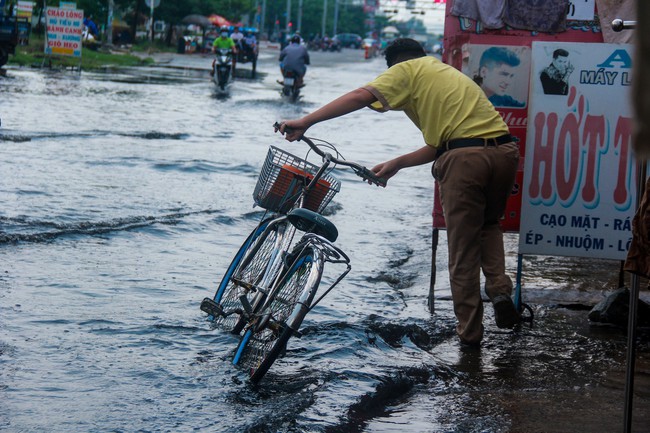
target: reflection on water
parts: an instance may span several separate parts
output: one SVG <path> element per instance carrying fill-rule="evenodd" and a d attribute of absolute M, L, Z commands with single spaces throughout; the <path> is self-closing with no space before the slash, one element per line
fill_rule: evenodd
<path fill-rule="evenodd" d="M 380 60 L 339 65 L 334 62 L 311 66 L 303 100 L 296 105 L 283 102 L 278 93 L 276 64 L 262 64 L 258 80 L 237 80 L 222 99 L 204 72 L 147 68 L 77 75 L 13 69 L 0 82 L 2 117 L 0 164 L 0 300 L 0 427 L 13 431 L 176 431 L 391 432 L 620 431 L 625 335 L 621 329 L 590 326 L 580 305 L 593 305 L 617 286 L 618 263 L 543 257 L 524 258 L 524 300 L 534 307 L 536 322 L 507 333 L 495 328 L 490 305 L 486 305 L 486 339 L 480 351 L 465 351 L 458 346 L 449 291 L 444 231 L 437 251 L 436 314 L 430 317 L 426 305 L 429 284 L 432 184 L 428 166 L 412 169 L 392 179 L 387 189 L 370 188 L 350 172 L 336 170 L 343 187 L 326 213 L 340 230 L 338 244 L 352 259 L 352 273 L 307 317 L 302 338 L 291 340 L 285 357 L 276 363 L 260 386 L 254 387 L 229 363 L 238 339 L 215 330 L 198 308 L 201 298 L 211 296 L 239 244 L 263 213 L 252 205 L 252 191 L 269 144 L 302 156 L 304 143 L 287 143 L 271 129 L 274 121 L 299 116 L 349 89 L 364 84 L 385 67 Z M 336 143 L 345 157 L 370 166 L 422 145 L 418 131 L 399 113 L 377 114 L 367 110 L 311 128 L 308 134 Z M 635 423 L 641 432 L 649 421 L 648 394 L 639 394 Z M 641 332 L 641 385 L 647 387 L 648 335 Z M 518 237 L 507 234 L 508 267 L 514 280 Z"/>

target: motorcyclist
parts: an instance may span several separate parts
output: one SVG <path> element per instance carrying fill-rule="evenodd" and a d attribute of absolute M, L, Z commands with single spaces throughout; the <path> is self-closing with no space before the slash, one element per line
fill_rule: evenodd
<path fill-rule="evenodd" d="M 244 34 L 241 32 L 239 27 L 235 27 L 233 32 L 230 36 L 238 47 L 239 47 L 243 38 L 244 38 Z"/>
<path fill-rule="evenodd" d="M 255 36 L 252 31 L 247 31 L 243 40 L 242 41 L 242 50 L 247 51 L 250 57 L 254 57 L 257 52 L 257 41 Z"/>
<path fill-rule="evenodd" d="M 215 53 L 217 49 L 230 49 L 232 52 L 232 77 L 234 78 L 235 71 L 236 65 L 236 60 L 237 48 L 235 43 L 232 38 L 229 38 L 228 27 L 224 26 L 220 30 L 220 36 L 214 40 L 212 47 L 212 52 Z M 214 75 L 214 66 L 217 60 L 213 60 L 213 66 L 211 75 Z"/>
<path fill-rule="evenodd" d="M 296 75 L 296 84 L 300 87 L 304 87 L 303 78 L 306 72 L 306 65 L 310 64 L 309 54 L 307 48 L 303 45 L 301 45 L 301 40 L 300 36 L 296 34 L 291 38 L 290 43 L 281 52 L 279 58 L 281 72 L 284 78 L 285 71 L 293 71 Z"/>

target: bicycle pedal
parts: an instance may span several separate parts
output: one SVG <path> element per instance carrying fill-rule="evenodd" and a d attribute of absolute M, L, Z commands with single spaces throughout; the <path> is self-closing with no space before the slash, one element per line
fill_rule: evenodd
<path fill-rule="evenodd" d="M 223 310 L 224 309 L 211 298 L 204 298 L 200 305 L 200 309 L 206 313 L 214 317 L 220 316 L 225 317 Z"/>

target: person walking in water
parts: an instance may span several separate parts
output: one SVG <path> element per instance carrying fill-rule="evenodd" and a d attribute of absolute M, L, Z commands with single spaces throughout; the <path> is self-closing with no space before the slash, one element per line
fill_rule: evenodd
<path fill-rule="evenodd" d="M 381 112 L 401 109 L 422 132 L 425 145 L 413 151 L 377 165 L 371 170 L 378 176 L 388 180 L 405 168 L 435 162 L 431 170 L 439 185 L 447 229 L 450 282 L 457 325 L 456 330 L 462 345 L 479 346 L 484 333 L 480 277 L 481 269 L 485 277 L 485 290 L 494 307 L 496 325 L 500 328 L 513 328 L 521 319 L 511 297 L 513 285 L 505 270 L 503 235 L 499 224 L 514 183 L 519 159 L 519 150 L 502 118 L 477 84 L 461 72 L 431 56 L 427 56 L 421 45 L 413 39 L 399 38 L 386 48 L 385 55 L 388 69 L 366 85 L 343 95 L 304 117 L 281 122 L 278 129 L 290 141 L 298 140 L 314 124 L 345 115 L 365 107 Z"/>

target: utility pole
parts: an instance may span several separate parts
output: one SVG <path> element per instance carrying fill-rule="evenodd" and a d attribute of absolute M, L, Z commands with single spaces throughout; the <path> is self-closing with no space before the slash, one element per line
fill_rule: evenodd
<path fill-rule="evenodd" d="M 253 21 L 253 25 L 250 27 L 258 27 L 259 29 L 260 15 L 260 7 L 259 0 L 255 0 L 255 11 Z"/>
<path fill-rule="evenodd" d="M 301 34 L 301 27 L 303 8 L 303 0 L 299 0 L 298 14 L 297 21 L 297 32 L 300 32 Z"/>
<path fill-rule="evenodd" d="M 327 6 L 327 0 L 323 0 L 323 6 L 322 25 L 322 32 L 321 37 L 324 37 L 326 33 L 326 26 Z"/>
<path fill-rule="evenodd" d="M 262 4 L 261 21 L 259 30 L 259 34 L 260 40 L 264 32 L 266 20 L 266 0 L 263 0 Z"/>
<path fill-rule="evenodd" d="M 150 0 L 150 19 L 151 37 L 151 41 L 153 44 L 154 40 L 154 0 Z"/>
<path fill-rule="evenodd" d="M 337 28 L 338 21 L 339 15 L 339 0 L 334 0 L 335 2 L 334 14 L 333 33 L 332 37 L 338 33 Z"/>
<path fill-rule="evenodd" d="M 107 24 L 105 38 L 105 43 L 107 46 L 111 46 L 113 37 L 112 34 L 112 27 L 114 8 L 114 0 L 108 0 L 108 11 Z"/>
<path fill-rule="evenodd" d="M 290 26 L 291 20 L 291 0 L 287 0 L 286 20 L 286 31 L 287 35 L 289 35 L 291 30 L 291 24 Z"/>

